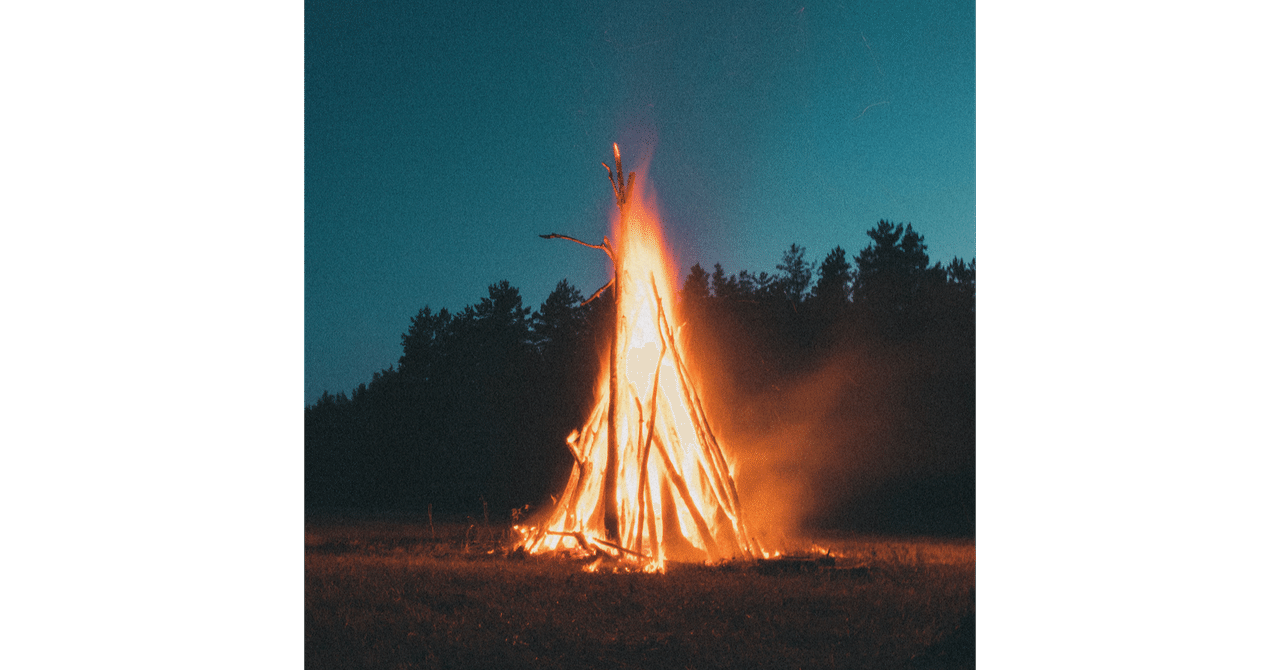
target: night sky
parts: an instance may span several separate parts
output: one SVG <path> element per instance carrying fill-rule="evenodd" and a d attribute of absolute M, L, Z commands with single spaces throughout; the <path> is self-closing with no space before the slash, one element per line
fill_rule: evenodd
<path fill-rule="evenodd" d="M 547 3 L 307 2 L 305 20 L 305 401 L 351 389 L 399 360 L 401 335 L 420 308 L 459 310 L 487 295 L 487 285 L 506 279 L 520 289 L 526 306 L 536 309 L 562 278 L 587 295 L 608 279 L 608 260 L 576 245 L 539 239 L 538 234 L 556 232 L 598 242 L 607 229 L 613 196 L 603 166 L 617 140 L 628 170 L 647 158 L 673 256 L 684 274 L 693 263 L 722 264 L 727 271 L 772 272 L 791 242 L 807 248 L 806 259 L 819 261 L 838 244 L 854 255 L 869 242 L 864 233 L 880 219 L 913 224 L 924 235 L 932 261 L 976 257 L 975 12 L 967 3 L 626 3 Z"/>

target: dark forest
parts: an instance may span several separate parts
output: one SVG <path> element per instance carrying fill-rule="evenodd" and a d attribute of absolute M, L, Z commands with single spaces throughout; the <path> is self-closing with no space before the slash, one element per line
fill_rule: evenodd
<path fill-rule="evenodd" d="M 974 532 L 975 449 L 975 261 L 930 264 L 923 235 L 911 227 L 882 221 L 865 233 L 871 241 L 853 257 L 838 245 L 820 261 L 806 259 L 806 248 L 790 245 L 773 272 L 729 274 L 717 263 L 710 272 L 695 264 L 681 282 L 682 339 L 689 344 L 716 429 L 743 462 L 742 482 L 762 507 L 786 506 L 786 523 L 878 533 L 972 536 Z M 613 323 L 613 300 L 598 299 L 581 306 L 584 295 L 565 278 L 535 312 L 506 280 L 490 285 L 487 296 L 457 312 L 425 306 L 409 320 L 398 365 L 379 371 L 348 394 L 327 392 L 305 410 L 306 507 L 308 515 L 340 511 L 433 513 L 440 517 L 505 517 L 514 511 L 543 507 L 562 489 L 572 461 L 563 441 L 590 410 Z"/>

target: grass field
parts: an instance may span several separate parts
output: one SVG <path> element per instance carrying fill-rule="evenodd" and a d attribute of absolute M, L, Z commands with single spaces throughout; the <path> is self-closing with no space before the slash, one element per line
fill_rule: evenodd
<path fill-rule="evenodd" d="M 827 535 L 785 547 L 787 554 L 812 553 L 816 544 L 836 556 L 835 565 L 731 563 L 715 566 L 670 564 L 666 574 L 583 572 L 583 562 L 561 557 L 515 557 L 506 552 L 507 532 L 498 526 L 369 520 L 307 522 L 305 563 L 305 655 L 307 668 L 962 668 L 975 666 L 975 547 L 972 540 L 890 539 Z"/>

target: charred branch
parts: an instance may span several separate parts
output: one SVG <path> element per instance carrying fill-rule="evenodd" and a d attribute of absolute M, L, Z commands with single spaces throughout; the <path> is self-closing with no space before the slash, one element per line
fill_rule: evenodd
<path fill-rule="evenodd" d="M 602 545 L 609 547 L 621 552 L 646 560 L 650 558 L 642 553 L 631 550 L 609 541 L 603 539 L 592 537 L 590 540 Z"/>
<path fill-rule="evenodd" d="M 615 327 L 610 345 L 608 428 L 605 465 L 601 493 L 601 507 L 603 511 L 603 521 L 607 538 L 611 540 L 619 538 L 619 525 L 616 490 L 618 467 L 618 424 L 617 417 L 619 401 L 618 376 L 618 328 Z M 619 292 L 615 291 L 615 299 Z"/>
<path fill-rule="evenodd" d="M 569 537 L 575 538 L 584 551 L 589 551 L 595 553 L 599 553 L 598 549 L 590 545 L 584 533 L 580 531 L 574 531 L 570 532 L 549 530 L 545 533 L 551 535 Z"/>
<path fill-rule="evenodd" d="M 624 181 L 620 153 L 617 144 L 614 143 L 615 162 L 617 178 L 615 179 L 613 170 L 606 164 L 602 163 L 608 172 L 609 178 L 614 190 L 617 203 L 619 210 L 625 212 L 625 206 L 630 200 L 630 195 L 635 182 L 635 172 L 630 172 Z"/>
<path fill-rule="evenodd" d="M 608 282 L 580 304 L 580 306 L 584 306 L 596 299 L 614 284 L 614 279 L 610 279 L 610 281 Z"/>
<path fill-rule="evenodd" d="M 562 234 L 553 233 L 539 236 L 544 239 L 562 239 L 574 242 L 584 246 L 604 251 L 611 259 L 614 259 L 614 254 L 607 236 L 604 239 L 602 244 L 598 245 L 588 243 L 569 236 L 561 235 Z"/>

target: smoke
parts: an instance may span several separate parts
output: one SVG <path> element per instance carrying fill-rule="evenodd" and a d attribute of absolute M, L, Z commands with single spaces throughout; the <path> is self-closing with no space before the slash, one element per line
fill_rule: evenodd
<path fill-rule="evenodd" d="M 828 361 L 816 371 L 793 380 L 772 384 L 762 393 L 746 397 L 725 386 L 727 406 L 719 414 L 727 418 L 722 433 L 740 462 L 738 481 L 746 516 L 766 540 L 775 542 L 831 514 L 884 474 L 888 460 L 882 450 L 889 427 L 894 423 L 890 371 L 864 356 L 845 355 Z"/>
<path fill-rule="evenodd" d="M 710 418 L 723 446 L 737 464 L 735 479 L 749 524 L 767 546 L 777 547 L 815 527 L 835 526 L 881 532 L 955 532 L 964 533 L 963 509 L 950 509 L 971 485 L 972 474 L 972 432 L 966 442 L 964 421 L 943 421 L 947 413 L 933 406 L 950 391 L 937 381 L 932 358 L 911 347 L 873 344 L 842 348 L 801 372 L 752 377 L 779 367 L 757 359 L 754 365 L 743 365 L 744 359 L 759 354 L 730 337 L 729 342 L 699 346 L 700 385 Z M 941 400 L 958 407 L 963 420 L 963 396 Z"/>

